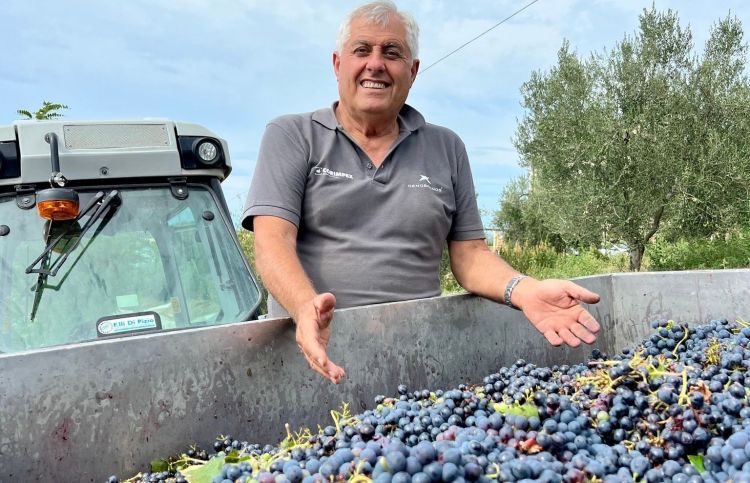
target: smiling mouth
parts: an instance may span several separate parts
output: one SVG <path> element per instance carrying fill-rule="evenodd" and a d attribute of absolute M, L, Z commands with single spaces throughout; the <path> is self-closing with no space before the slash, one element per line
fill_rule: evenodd
<path fill-rule="evenodd" d="M 365 81 L 360 82 L 360 84 L 363 88 L 374 89 L 384 89 L 390 86 L 391 85 L 385 82 L 379 81 L 363 80 Z"/>

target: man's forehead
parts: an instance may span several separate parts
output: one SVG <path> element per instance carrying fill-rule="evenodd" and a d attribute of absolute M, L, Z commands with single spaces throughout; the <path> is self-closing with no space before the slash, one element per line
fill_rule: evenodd
<path fill-rule="evenodd" d="M 348 41 L 350 43 L 358 42 L 361 43 L 374 44 L 397 43 L 402 45 L 406 45 L 406 33 L 405 28 L 401 20 L 396 17 L 391 16 L 388 23 L 385 27 L 373 21 L 363 18 L 357 18 L 353 19 L 350 25 L 350 33 Z"/>

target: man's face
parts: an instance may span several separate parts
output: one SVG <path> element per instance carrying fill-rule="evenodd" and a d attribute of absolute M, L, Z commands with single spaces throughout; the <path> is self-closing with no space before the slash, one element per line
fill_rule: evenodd
<path fill-rule="evenodd" d="M 361 18 L 355 18 L 350 25 L 350 35 L 340 52 L 333 55 L 334 70 L 339 84 L 340 105 L 356 114 L 365 115 L 375 115 L 392 114 L 394 119 L 405 102 L 410 88 L 416 76 L 419 62 L 413 60 L 405 39 L 406 31 L 402 22 L 396 17 L 390 17 L 389 26 L 385 28 Z"/>

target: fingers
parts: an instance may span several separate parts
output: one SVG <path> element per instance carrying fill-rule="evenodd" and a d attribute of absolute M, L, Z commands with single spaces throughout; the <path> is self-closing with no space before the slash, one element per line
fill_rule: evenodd
<path fill-rule="evenodd" d="M 330 381 L 335 384 L 339 384 L 345 376 L 345 371 L 340 367 L 332 362 L 324 355 L 324 359 L 319 358 L 317 359 L 309 355 L 309 353 L 299 344 L 298 344 L 311 369 Z"/>
<path fill-rule="evenodd" d="M 586 310 L 582 310 L 582 313 L 579 315 L 578 320 L 581 325 L 587 329 L 590 333 L 595 334 L 599 332 L 601 328 L 600 325 L 592 315 Z"/>
<path fill-rule="evenodd" d="M 578 339 L 588 344 L 592 344 L 596 340 L 596 336 L 587 330 L 583 325 L 579 324 L 573 324 L 570 328 L 570 332 Z"/>
<path fill-rule="evenodd" d="M 549 330 L 543 334 L 550 344 L 554 346 L 561 346 L 563 343 L 574 348 L 580 346 L 581 342 L 588 344 L 593 344 L 596 340 L 596 336 L 590 332 L 580 324 L 575 324 L 568 328 L 564 327 L 556 330 Z"/>
<path fill-rule="evenodd" d="M 303 351 L 303 354 L 307 361 L 311 369 L 312 369 L 319 374 L 325 378 L 331 380 L 331 382 L 338 383 L 332 379 L 325 369 L 320 366 Z"/>
<path fill-rule="evenodd" d="M 327 367 L 327 371 L 329 376 L 329 380 L 330 380 L 335 384 L 339 384 L 346 374 L 344 370 L 340 367 L 329 360 Z"/>
<path fill-rule="evenodd" d="M 333 316 L 335 305 L 335 296 L 329 292 L 316 296 L 313 300 L 314 316 L 311 312 L 307 318 L 302 317 L 297 322 L 296 341 L 311 368 L 321 375 L 335 384 L 339 384 L 345 375 L 343 369 L 328 359 L 326 350 L 329 334 L 328 328 Z"/>
<path fill-rule="evenodd" d="M 313 304 L 315 308 L 320 327 L 323 329 L 328 327 L 332 319 L 336 301 L 335 296 L 331 293 L 326 292 L 317 296 L 313 300 Z"/>
<path fill-rule="evenodd" d="M 563 341 L 558 335 L 555 331 L 550 330 L 544 333 L 545 338 L 546 338 L 551 345 L 556 346 L 560 346 L 563 342 Z"/>
<path fill-rule="evenodd" d="M 592 315 L 578 303 L 595 303 L 599 301 L 599 295 L 569 281 L 552 280 L 542 282 L 547 284 L 544 291 L 540 291 L 534 303 L 524 307 L 524 312 L 532 323 L 545 337 L 553 345 L 558 346 L 564 344 L 574 348 L 580 346 L 582 342 L 589 344 L 595 343 L 596 334 L 600 329 L 600 325 Z"/>
<path fill-rule="evenodd" d="M 325 351 L 325 347 L 319 342 L 319 330 L 315 327 L 309 327 L 310 324 L 318 325 L 316 321 L 300 321 L 297 326 L 296 339 L 298 345 L 304 354 L 322 370 L 325 370 L 328 363 L 328 359 Z"/>
<path fill-rule="evenodd" d="M 569 313 L 557 318 L 543 322 L 537 326 L 551 345 L 558 346 L 564 344 L 574 348 L 580 346 L 582 342 L 590 345 L 596 341 L 596 333 L 600 328 L 598 322 L 587 312 L 580 307 L 577 313 Z"/>
<path fill-rule="evenodd" d="M 580 346 L 581 340 L 577 337 L 567 328 L 563 328 L 558 331 L 558 335 L 563 341 L 567 345 L 574 348 Z"/>
<path fill-rule="evenodd" d="M 597 303 L 600 299 L 599 295 L 580 286 L 572 282 L 568 282 L 565 288 L 569 295 L 573 298 L 582 302 L 589 304 Z"/>
<path fill-rule="evenodd" d="M 330 312 L 324 312 L 319 314 L 318 317 L 318 322 L 321 329 L 326 329 L 330 324 L 333 318 L 333 313 L 332 311 Z"/>
<path fill-rule="evenodd" d="M 328 364 L 328 359 L 324 349 L 317 341 L 317 337 L 313 334 L 309 334 L 310 331 L 305 329 L 303 323 L 297 323 L 296 339 L 298 346 L 312 369 L 327 378 L 329 377 L 326 368 Z"/>

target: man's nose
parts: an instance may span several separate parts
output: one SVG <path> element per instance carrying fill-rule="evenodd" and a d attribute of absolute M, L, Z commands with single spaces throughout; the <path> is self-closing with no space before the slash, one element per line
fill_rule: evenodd
<path fill-rule="evenodd" d="M 373 71 L 380 71 L 384 70 L 385 66 L 384 58 L 382 54 L 379 50 L 375 49 L 368 58 L 367 66 L 366 66 L 368 70 Z"/>

